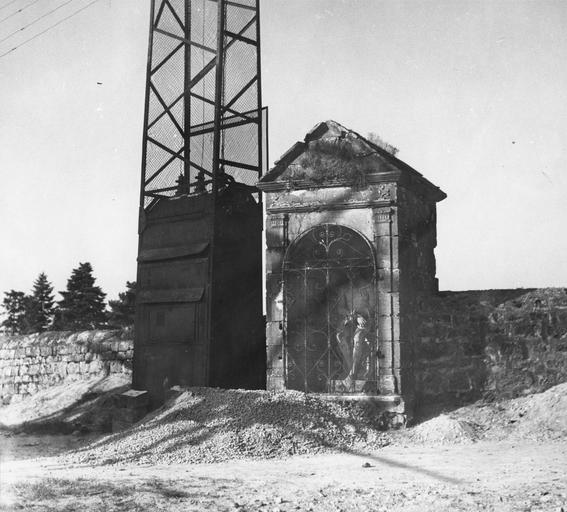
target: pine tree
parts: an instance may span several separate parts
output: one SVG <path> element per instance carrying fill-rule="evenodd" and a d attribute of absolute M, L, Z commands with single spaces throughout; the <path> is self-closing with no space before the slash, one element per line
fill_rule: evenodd
<path fill-rule="evenodd" d="M 50 326 L 53 318 L 54 310 L 54 305 L 53 288 L 51 284 L 48 280 L 46 274 L 41 272 L 34 283 L 32 294 L 29 298 L 26 308 L 26 316 L 29 332 L 43 332 Z"/>
<path fill-rule="evenodd" d="M 95 279 L 92 274 L 93 270 L 91 264 L 87 262 L 81 263 L 73 271 L 67 283 L 67 290 L 59 293 L 64 297 L 58 304 L 55 317 L 54 327 L 59 330 L 69 330 L 92 329 L 104 326 L 106 319 L 104 298 L 106 294 L 102 292 L 101 288 L 95 285 Z"/>
<path fill-rule="evenodd" d="M 109 304 L 111 311 L 109 315 L 109 322 L 113 325 L 120 327 L 128 327 L 134 325 L 136 293 L 136 281 L 132 282 L 126 281 L 126 291 L 119 293 L 119 299 L 109 301 Z"/>
<path fill-rule="evenodd" d="M 13 290 L 4 293 L 5 296 L 3 300 L 2 305 L 7 317 L 1 324 L 5 331 L 11 334 L 18 334 L 23 333 L 26 329 L 26 307 L 29 301 L 24 292 Z"/>

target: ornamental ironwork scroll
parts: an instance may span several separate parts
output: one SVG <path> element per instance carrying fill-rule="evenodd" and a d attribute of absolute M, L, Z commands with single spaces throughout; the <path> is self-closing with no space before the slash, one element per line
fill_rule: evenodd
<path fill-rule="evenodd" d="M 373 253 L 369 243 L 359 234 L 347 227 L 331 224 L 324 224 L 310 230 L 291 245 L 285 259 L 283 277 L 284 284 L 286 383 L 288 389 L 319 393 L 373 393 L 377 391 L 375 319 L 375 267 Z"/>

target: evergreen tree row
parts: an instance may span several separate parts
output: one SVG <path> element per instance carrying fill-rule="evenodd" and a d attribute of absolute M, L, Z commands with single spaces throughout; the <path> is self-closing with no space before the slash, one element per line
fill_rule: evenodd
<path fill-rule="evenodd" d="M 109 301 L 110 311 L 106 310 L 105 299 L 106 295 L 99 286 L 96 286 L 91 263 L 85 262 L 75 268 L 67 282 L 67 291 L 61 291 L 62 300 L 55 303 L 52 286 L 45 273 L 41 272 L 34 282 L 32 292 L 28 296 L 24 292 L 13 290 L 4 293 L 2 305 L 5 314 L 5 318 L 0 325 L 4 331 L 10 334 L 24 334 L 54 330 L 86 330 L 98 328 L 127 327 L 134 324 L 136 282 L 126 282 L 126 291 L 119 294 L 118 300 Z"/>

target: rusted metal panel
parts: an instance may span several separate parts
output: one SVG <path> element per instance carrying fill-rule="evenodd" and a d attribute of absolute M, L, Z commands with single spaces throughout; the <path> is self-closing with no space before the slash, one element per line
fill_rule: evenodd
<path fill-rule="evenodd" d="M 134 384 L 149 391 L 155 406 L 162 398 L 164 384 L 169 385 L 181 384 L 207 386 L 208 351 L 210 332 L 210 295 L 208 291 L 211 261 L 210 251 L 213 233 L 212 220 L 212 200 L 208 195 L 185 197 L 168 200 L 161 200 L 146 212 L 146 229 L 141 233 L 138 263 L 138 279 L 139 287 L 136 317 L 134 363 Z"/>
<path fill-rule="evenodd" d="M 210 379 L 211 385 L 222 387 L 260 388 L 265 387 L 265 368 L 266 370 L 264 324 L 262 316 L 262 280 L 261 276 L 262 258 L 261 230 L 262 220 L 262 206 L 252 199 L 250 192 L 235 186 L 231 191 L 230 187 L 219 197 L 218 228 L 215 244 L 213 267 L 215 274 L 212 304 L 213 315 L 211 325 Z"/>
<path fill-rule="evenodd" d="M 145 330 L 141 334 L 140 341 L 145 345 L 181 344 L 192 345 L 205 344 L 206 340 L 203 322 L 206 318 L 206 308 L 200 303 L 158 303 L 141 306 L 141 319 L 144 324 Z"/>
<path fill-rule="evenodd" d="M 135 340 L 134 380 L 136 385 L 149 391 L 155 404 L 159 402 L 165 378 L 168 385 L 183 384 L 203 386 L 260 388 L 265 385 L 265 340 L 261 300 L 261 207 L 249 191 L 235 186 L 222 192 L 217 199 L 217 228 L 213 230 L 212 198 L 206 196 L 186 197 L 160 201 L 146 213 L 148 228 L 141 234 L 138 267 L 139 288 Z M 178 243 L 179 233 L 194 242 Z M 204 213 L 195 216 L 196 210 Z M 193 202 L 199 202 L 198 210 Z"/>
<path fill-rule="evenodd" d="M 163 401 L 168 388 L 174 385 L 195 386 L 201 386 L 206 385 L 206 367 L 201 363 L 206 357 L 206 347 L 202 345 L 184 346 L 177 344 L 166 344 L 159 346 L 138 346 L 138 367 L 134 382 L 134 386 L 140 386 L 149 391 L 152 404 L 156 405 Z"/>
<path fill-rule="evenodd" d="M 168 290 L 145 290 L 139 293 L 139 303 L 176 303 L 180 302 L 184 303 L 189 302 L 198 302 L 202 299 L 204 291 L 203 287 L 198 288 L 191 288 Z"/>
<path fill-rule="evenodd" d="M 141 250 L 137 260 L 141 262 L 151 261 L 155 261 L 185 257 L 198 255 L 204 252 L 209 247 L 209 242 L 196 242 L 198 243 L 187 244 L 178 246 L 149 249 Z"/>
<path fill-rule="evenodd" d="M 191 283 L 191 287 L 204 287 L 207 282 L 207 278 L 209 271 L 209 258 L 198 257 L 200 258 L 185 258 L 177 260 L 172 260 L 152 262 L 149 264 L 140 265 L 139 280 L 141 290 L 150 289 L 182 289 L 188 287 L 187 283 Z"/>

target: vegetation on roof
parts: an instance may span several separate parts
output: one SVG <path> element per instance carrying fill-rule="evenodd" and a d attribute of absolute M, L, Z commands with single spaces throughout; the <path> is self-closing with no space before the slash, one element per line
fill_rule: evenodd
<path fill-rule="evenodd" d="M 367 173 L 375 171 L 380 164 L 373 155 L 377 153 L 373 151 L 365 152 L 357 151 L 351 140 L 343 138 L 335 138 L 331 139 L 321 139 L 310 142 L 307 149 L 295 164 L 290 165 L 291 174 L 290 178 L 293 182 L 306 180 L 316 183 L 339 181 L 351 184 L 363 186 L 365 182 L 365 177 Z"/>

